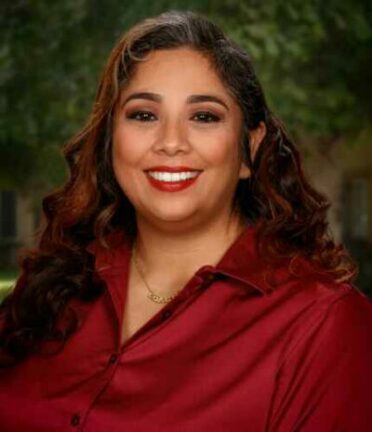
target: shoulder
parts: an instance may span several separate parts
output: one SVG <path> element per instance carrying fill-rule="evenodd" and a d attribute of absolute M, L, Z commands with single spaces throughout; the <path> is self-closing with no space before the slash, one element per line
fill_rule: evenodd
<path fill-rule="evenodd" d="M 284 296 L 290 301 L 294 303 L 294 307 L 305 308 L 310 308 L 312 313 L 316 312 L 320 316 L 324 315 L 331 309 L 344 309 L 350 313 L 356 309 L 361 309 L 371 311 L 372 304 L 370 299 L 352 283 L 348 282 L 339 282 L 331 275 L 317 264 L 305 258 L 301 257 L 279 268 L 279 283 L 273 291 L 277 291 L 279 297 Z"/>
<path fill-rule="evenodd" d="M 372 339 L 372 302 L 353 285 L 345 285 L 337 296 L 325 304 L 320 317 L 321 321 L 323 338 L 329 341 L 338 342 L 343 352 L 349 352 L 354 349 L 354 354 L 359 351 L 368 352 L 372 356 L 372 346 L 370 342 Z"/>
<path fill-rule="evenodd" d="M 266 301 L 272 305 L 276 304 L 281 309 L 284 320 L 288 323 L 285 358 L 297 351 L 315 349 L 318 343 L 323 340 L 339 349 L 347 349 L 346 344 L 360 346 L 372 338 L 372 301 L 354 285 L 346 282 L 339 283 L 325 272 L 313 267 L 309 262 L 300 261 L 296 267 L 288 270 L 287 266 L 283 271 L 281 281 L 268 297 Z"/>
<path fill-rule="evenodd" d="M 283 287 L 281 299 L 291 305 L 291 312 L 296 319 L 291 322 L 289 331 L 285 335 L 284 345 L 280 357 L 276 374 L 277 386 L 273 402 L 272 417 L 273 430 L 284 431 L 293 430 L 294 425 L 303 424 L 304 431 L 323 430 L 336 430 L 342 424 L 345 430 L 368 430 L 364 427 L 368 422 L 372 397 L 372 343 L 372 302 L 352 284 L 335 282 L 320 275 L 313 275 Z"/>
<path fill-rule="evenodd" d="M 295 326 L 295 330 L 292 334 L 291 341 L 286 352 L 285 358 L 301 357 L 303 355 L 310 356 L 312 352 L 316 355 L 329 358 L 336 362 L 342 358 L 351 357 L 357 358 L 361 356 L 367 356 L 372 363 L 372 302 L 352 284 L 345 283 L 327 282 L 323 280 L 313 280 L 307 281 L 297 295 L 297 302 L 302 311 L 299 319 Z"/>

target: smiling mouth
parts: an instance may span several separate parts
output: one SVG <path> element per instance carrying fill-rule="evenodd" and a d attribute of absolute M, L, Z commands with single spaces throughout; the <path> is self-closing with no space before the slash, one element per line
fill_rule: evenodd
<path fill-rule="evenodd" d="M 202 171 L 198 170 L 177 172 L 175 172 L 155 171 L 149 170 L 150 171 L 146 171 L 146 174 L 152 178 L 158 181 L 162 182 L 175 183 L 185 181 L 196 178 L 201 172 Z"/>
<path fill-rule="evenodd" d="M 179 192 L 184 190 L 192 186 L 196 182 L 200 175 L 204 171 L 198 170 L 192 170 L 188 169 L 183 170 L 169 169 L 165 170 L 159 170 L 151 169 L 145 171 L 146 176 L 152 186 L 156 189 L 163 192 Z"/>

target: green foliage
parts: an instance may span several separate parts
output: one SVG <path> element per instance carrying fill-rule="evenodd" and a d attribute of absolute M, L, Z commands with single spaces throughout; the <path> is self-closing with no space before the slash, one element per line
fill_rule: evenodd
<path fill-rule="evenodd" d="M 230 0 L 215 10 L 215 18 L 223 27 L 251 53 L 271 104 L 293 131 L 300 131 L 330 140 L 336 137 L 357 131 L 369 124 L 372 116 L 372 88 L 368 84 L 372 71 L 372 9 L 368 0 L 346 1 L 340 2 L 332 0 L 326 3 L 316 0 L 309 0 L 305 2 L 300 0 L 260 2 L 252 0 L 247 2 Z"/>
<path fill-rule="evenodd" d="M 15 269 L 1 269 L 0 267 L 0 303 L 7 294 L 13 289 L 16 279 L 18 275 L 18 271 Z"/>
<path fill-rule="evenodd" d="M 125 29 L 146 16 L 157 14 L 169 8 L 170 3 L 181 8 L 185 2 L 156 2 L 137 1 L 128 7 L 122 2 L 111 0 L 100 2 L 96 0 L 68 0 L 52 2 L 46 0 L 24 1 L 18 0 L 3 6 L 0 21 L 2 41 L 0 48 L 0 64 L 1 68 L 0 83 L 2 91 L 0 129 L 0 186 L 34 189 L 42 196 L 47 190 L 63 181 L 67 170 L 59 154 L 61 145 L 83 125 L 91 107 L 102 67 L 113 45 Z"/>
<path fill-rule="evenodd" d="M 371 88 L 369 78 L 372 74 L 372 27 L 371 8 L 367 0 L 343 1 L 330 0 L 326 6 L 318 0 L 275 0 L 262 2 L 258 0 L 216 0 L 212 1 L 160 0 L 156 2 L 141 0 L 129 3 L 117 0 L 63 0 L 53 2 L 45 0 L 14 0 L 3 5 L 0 15 L 0 81 L 2 97 L 0 101 L 0 184 L 36 189 L 41 193 L 62 181 L 65 175 L 65 166 L 59 154 L 61 145 L 84 124 L 94 98 L 98 79 L 107 56 L 115 42 L 124 31 L 139 20 L 170 9 L 190 9 L 206 14 L 222 26 L 226 32 L 248 49 L 255 63 L 270 103 L 293 131 L 302 131 L 330 139 L 363 127 L 371 117 Z"/>

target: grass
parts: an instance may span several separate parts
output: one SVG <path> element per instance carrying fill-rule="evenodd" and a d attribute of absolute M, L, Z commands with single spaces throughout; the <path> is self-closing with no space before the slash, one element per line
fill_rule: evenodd
<path fill-rule="evenodd" d="M 7 293 L 13 286 L 15 282 L 19 272 L 17 269 L 1 269 L 0 272 L 0 301 L 4 298 Z"/>

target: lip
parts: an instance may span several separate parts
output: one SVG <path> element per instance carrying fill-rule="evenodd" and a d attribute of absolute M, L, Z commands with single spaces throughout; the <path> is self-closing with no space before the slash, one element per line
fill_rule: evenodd
<path fill-rule="evenodd" d="M 146 171 L 146 177 L 151 185 L 153 187 L 163 192 L 177 192 L 185 189 L 193 185 L 197 180 L 200 176 L 202 170 L 195 170 L 185 167 L 152 167 L 149 171 L 157 171 L 170 172 L 191 171 L 200 171 L 195 177 L 184 180 L 177 182 L 173 182 L 161 181 L 156 179 L 151 176 Z M 163 168 L 172 168 L 172 171 L 168 171 Z M 178 170 L 175 171 L 175 168 Z"/>
<path fill-rule="evenodd" d="M 155 166 L 144 170 L 145 172 L 152 171 L 156 171 L 173 173 L 189 171 L 197 171 L 201 172 L 202 170 L 189 167 L 185 166 L 173 166 L 175 167 L 169 166 Z"/>

